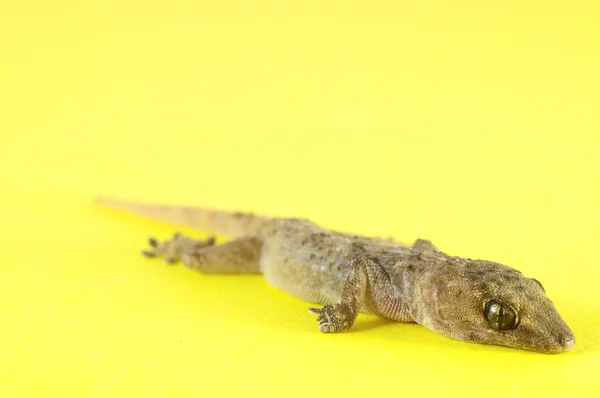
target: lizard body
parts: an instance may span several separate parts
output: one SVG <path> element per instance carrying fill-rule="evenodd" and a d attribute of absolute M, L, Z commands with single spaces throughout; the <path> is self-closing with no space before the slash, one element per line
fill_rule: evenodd
<path fill-rule="evenodd" d="M 307 220 L 292 218 L 273 218 L 192 207 L 149 205 L 110 199 L 98 199 L 101 204 L 160 220 L 227 235 L 233 240 L 215 246 L 213 238 L 202 242 L 176 233 L 171 240 L 162 243 L 150 238 L 151 250 L 143 252 L 148 257 L 163 256 L 168 263 L 182 262 L 187 268 L 208 273 L 262 273 L 268 283 L 298 298 L 325 306 L 308 310 L 318 315 L 319 330 L 328 333 L 343 331 L 351 327 L 360 311 L 401 322 L 416 322 L 443 336 L 466 342 L 498 345 L 546 353 L 558 353 L 572 350 L 575 343 L 573 334 L 545 293 L 541 283 L 508 266 L 485 260 L 473 260 L 444 254 L 427 240 L 418 239 L 411 247 L 389 239 L 365 237 L 327 230 Z"/>

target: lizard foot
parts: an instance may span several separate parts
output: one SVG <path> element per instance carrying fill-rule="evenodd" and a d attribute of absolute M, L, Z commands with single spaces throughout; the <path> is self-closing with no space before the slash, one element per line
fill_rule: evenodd
<path fill-rule="evenodd" d="M 168 264 L 174 264 L 180 261 L 181 257 L 186 253 L 206 247 L 213 246 L 215 242 L 215 238 L 211 237 L 206 240 L 196 240 L 176 232 L 173 236 L 172 239 L 160 242 L 154 238 L 149 238 L 148 241 L 151 249 L 142 251 L 143 255 L 150 258 L 159 257 L 164 257 L 164 262 Z"/>
<path fill-rule="evenodd" d="M 309 308 L 309 312 L 319 315 L 317 321 L 319 324 L 319 330 L 324 333 L 335 333 L 347 329 L 351 327 L 356 317 L 356 315 L 348 305 L 343 303 L 332 305 L 327 305 L 322 308 Z"/>

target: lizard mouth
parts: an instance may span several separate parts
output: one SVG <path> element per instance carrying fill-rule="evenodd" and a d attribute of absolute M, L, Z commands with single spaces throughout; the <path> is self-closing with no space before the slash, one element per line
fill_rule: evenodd
<path fill-rule="evenodd" d="M 511 347 L 552 354 L 571 351 L 575 345 L 575 340 L 572 333 L 561 333 L 556 339 L 558 343 L 551 341 L 541 346 L 528 341 L 520 341 L 517 339 L 511 339 L 506 335 L 507 340 L 499 340 L 494 331 L 484 329 L 469 323 L 465 323 L 461 325 L 461 330 L 470 334 L 471 334 L 471 341 L 475 342 L 498 345 Z"/>

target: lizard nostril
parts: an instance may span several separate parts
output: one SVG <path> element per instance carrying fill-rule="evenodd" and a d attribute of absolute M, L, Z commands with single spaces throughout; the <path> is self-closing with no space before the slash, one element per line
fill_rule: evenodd
<path fill-rule="evenodd" d="M 575 341 L 574 336 L 571 334 L 567 333 L 563 333 L 558 336 L 558 340 L 559 344 L 563 347 L 565 351 L 569 351 L 570 350 L 574 347 Z"/>

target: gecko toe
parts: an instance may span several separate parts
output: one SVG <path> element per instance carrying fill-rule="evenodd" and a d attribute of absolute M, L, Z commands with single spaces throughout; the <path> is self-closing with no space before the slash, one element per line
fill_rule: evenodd
<path fill-rule="evenodd" d="M 332 324 L 326 323 L 324 323 L 319 325 L 319 330 L 324 333 L 333 333 L 336 331 L 334 325 Z"/>
<path fill-rule="evenodd" d="M 334 305 L 325 305 L 322 309 L 311 308 L 309 311 L 319 315 L 317 319 L 319 330 L 324 333 L 336 333 L 347 329 L 352 326 L 354 318 L 357 316 L 351 312 L 346 304 L 341 303 Z"/>
<path fill-rule="evenodd" d="M 205 242 L 206 245 L 209 246 L 213 246 L 216 242 L 216 237 L 214 236 L 210 236 Z"/>
<path fill-rule="evenodd" d="M 166 257 L 164 260 L 165 263 L 171 265 L 176 263 L 177 261 L 177 259 L 173 257 Z"/>

